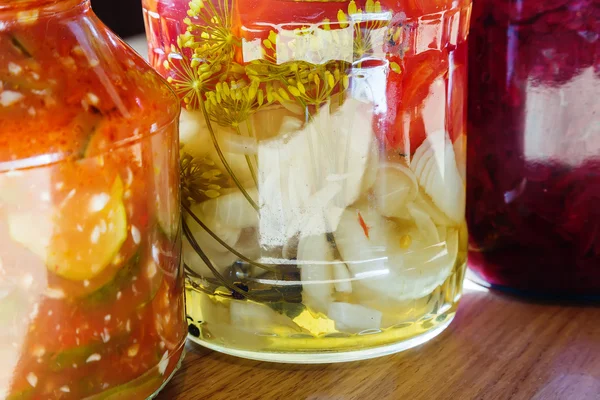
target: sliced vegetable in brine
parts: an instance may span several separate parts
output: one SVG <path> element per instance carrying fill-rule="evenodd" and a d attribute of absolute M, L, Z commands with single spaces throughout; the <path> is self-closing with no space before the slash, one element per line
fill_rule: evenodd
<path fill-rule="evenodd" d="M 80 280 L 92 279 L 102 272 L 113 260 L 127 237 L 127 217 L 123 201 L 123 183 L 118 174 L 110 187 L 105 186 L 106 182 L 97 182 L 97 186 L 88 189 L 82 188 L 83 193 L 77 193 L 77 189 L 72 189 L 59 205 L 55 218 L 54 231 L 48 249 L 47 267 L 53 272 L 67 279 Z M 88 181 L 96 180 L 96 176 L 89 176 Z"/>

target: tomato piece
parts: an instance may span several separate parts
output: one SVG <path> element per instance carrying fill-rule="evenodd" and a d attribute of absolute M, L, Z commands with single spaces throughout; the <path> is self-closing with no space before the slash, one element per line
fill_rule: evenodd
<path fill-rule="evenodd" d="M 401 74 L 391 73 L 388 77 L 387 90 L 388 108 L 385 115 L 379 118 L 376 130 L 380 139 L 385 138 L 386 143 L 393 151 L 411 155 L 421 143 L 425 140 L 428 130 L 443 129 L 444 116 L 427 114 L 424 109 L 426 100 L 436 101 L 437 97 L 443 98 L 433 91 L 445 90 L 445 87 L 432 88 L 432 84 L 438 79 L 443 78 L 448 70 L 448 60 L 445 52 L 431 50 L 415 56 L 407 57 L 403 62 L 396 57 L 389 60 L 401 66 Z M 432 109 L 444 110 L 443 104 L 438 107 L 429 107 L 427 111 Z"/>
<path fill-rule="evenodd" d="M 426 139 L 427 133 L 421 107 L 415 107 L 411 110 L 404 113 L 410 121 L 409 128 L 409 135 L 408 135 L 410 142 L 408 146 L 410 153 L 412 156 L 416 150 L 423 142 Z"/>
<path fill-rule="evenodd" d="M 387 78 L 386 87 L 386 91 L 387 109 L 382 113 L 376 114 L 373 120 L 373 128 L 379 140 L 394 148 L 398 146 L 399 135 L 397 134 L 395 125 L 399 108 L 399 101 L 402 95 L 403 67 L 403 62 L 400 56 L 396 55 L 388 55 L 387 59 L 389 63 L 390 67 Z"/>
<path fill-rule="evenodd" d="M 404 89 L 402 94 L 401 107 L 408 109 L 421 104 L 429 94 L 431 85 L 436 79 L 444 74 L 448 72 L 448 56 L 446 51 L 442 52 L 435 50 L 429 50 L 412 57 L 407 57 L 403 85 Z"/>
<path fill-rule="evenodd" d="M 408 18 L 413 18 L 429 14 L 437 13 L 451 8 L 454 0 L 381 0 L 382 7 L 388 7 L 394 9 L 402 9 L 406 14 Z M 397 6 L 399 2 L 402 6 L 401 7 Z"/>
<path fill-rule="evenodd" d="M 270 1 L 258 0 L 241 0 L 237 2 L 239 9 L 234 11 L 234 15 L 239 15 L 240 23 L 247 26 L 265 22 L 272 24 L 288 23 L 292 22 L 296 23 L 300 22 L 305 23 L 320 23 L 327 18 L 333 23 L 337 22 L 337 14 L 340 9 L 347 14 L 348 2 L 319 2 L 318 9 L 315 13 L 315 5 L 309 1 L 296 1 L 292 2 L 285 0 L 274 0 Z M 364 8 L 364 4 L 366 0 L 359 0 L 357 3 L 358 8 Z"/>

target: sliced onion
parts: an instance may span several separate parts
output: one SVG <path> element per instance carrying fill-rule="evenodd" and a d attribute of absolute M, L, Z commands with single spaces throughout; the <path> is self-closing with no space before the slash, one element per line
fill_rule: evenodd
<path fill-rule="evenodd" d="M 247 301 L 232 301 L 230 308 L 230 317 L 231 323 L 234 328 L 249 331 L 255 333 L 265 333 L 272 334 L 274 329 L 279 330 L 284 330 L 298 332 L 302 330 L 288 317 L 275 311 L 266 305 Z"/>
<path fill-rule="evenodd" d="M 240 237 L 242 229 L 230 226 L 223 223 L 213 215 L 209 215 L 203 214 L 201 208 L 202 204 L 196 204 L 191 207 L 191 210 L 207 227 L 213 233 L 229 246 L 232 247 L 236 244 Z M 221 253 L 226 253 L 230 251 L 216 240 L 189 215 L 186 215 L 186 221 L 194 238 L 205 253 L 211 258 Z"/>
<path fill-rule="evenodd" d="M 408 206 L 408 210 L 414 222 L 419 230 L 425 241 L 434 244 L 440 242 L 440 237 L 436 226 L 430 216 L 417 207 L 412 204 Z"/>
<path fill-rule="evenodd" d="M 410 167 L 413 172 L 418 175 L 422 174 L 423 169 L 431 157 L 432 157 L 433 153 L 429 151 L 430 147 L 431 147 L 428 141 L 424 141 L 422 145 L 418 147 L 414 154 L 410 164 Z"/>
<path fill-rule="evenodd" d="M 388 221 L 375 213 L 363 204 L 357 209 L 349 209 L 344 212 L 335 235 L 336 243 L 343 260 L 349 268 L 352 278 L 353 289 L 358 292 L 371 292 L 383 297 L 401 301 L 425 297 L 447 278 L 452 264 L 447 258 L 448 250 L 430 216 L 413 205 L 407 209 L 411 220 Z"/>
<path fill-rule="evenodd" d="M 194 210 L 199 210 L 200 215 L 213 219 L 217 222 L 232 228 L 236 228 L 240 229 L 258 227 L 258 213 L 251 205 L 243 194 L 239 190 L 231 193 L 209 200 L 194 206 Z M 258 197 L 258 192 L 256 188 L 247 190 L 248 195 L 256 201 Z"/>
<path fill-rule="evenodd" d="M 292 113 L 299 116 L 304 116 L 306 112 L 306 108 L 301 106 L 297 102 L 293 101 L 285 101 L 281 103 L 280 103 L 283 107 Z"/>
<path fill-rule="evenodd" d="M 285 117 L 282 122 L 279 132 L 282 135 L 288 134 L 294 132 L 295 132 L 301 129 L 303 124 L 302 123 L 299 119 L 291 117 Z"/>
<path fill-rule="evenodd" d="M 382 215 L 387 217 L 404 218 L 406 205 L 414 200 L 418 192 L 418 185 L 415 177 L 413 173 L 409 168 L 397 163 L 387 163 L 382 165 L 377 174 L 376 182 L 374 186 L 373 193 L 377 201 L 377 206 L 379 211 Z"/>
<path fill-rule="evenodd" d="M 345 264 L 341 262 L 337 262 L 333 264 L 333 277 L 335 281 L 334 284 L 336 292 L 345 293 L 352 293 L 352 289 L 351 276 Z"/>
<path fill-rule="evenodd" d="M 189 111 L 182 108 L 179 121 L 179 135 L 181 144 L 185 146 L 191 146 L 200 155 L 208 152 L 208 149 L 203 149 L 197 145 L 198 138 L 203 138 L 207 132 L 206 124 L 203 115 L 201 111 Z M 186 149 L 186 151 L 192 154 L 192 149 Z"/>
<path fill-rule="evenodd" d="M 259 161 L 258 179 L 260 188 L 261 222 L 261 234 L 268 245 L 283 246 L 289 238 L 299 231 L 298 227 L 308 222 L 313 223 L 313 218 L 330 219 L 325 223 L 320 223 L 325 228 L 315 234 L 335 230 L 340 211 L 357 200 L 361 194 L 362 184 L 369 161 L 369 157 L 375 144 L 372 122 L 372 107 L 349 99 L 332 115 L 327 106 L 322 107 L 301 130 L 269 140 L 260 141 L 258 153 Z M 317 205 L 318 199 L 325 200 Z"/>
<path fill-rule="evenodd" d="M 441 226 L 450 226 L 456 224 L 451 220 L 432 202 L 431 198 L 421 191 L 420 190 L 414 201 L 413 206 L 420 208 L 424 212 L 430 216 L 436 225 Z"/>
<path fill-rule="evenodd" d="M 259 140 L 266 140 L 285 133 L 294 132 L 302 128 L 305 118 L 304 112 L 300 115 L 285 108 L 279 105 L 265 107 L 252 115 L 250 119 L 250 125 L 252 128 L 252 134 L 248 136 L 256 137 Z M 297 109 L 293 111 L 299 111 Z"/>
<path fill-rule="evenodd" d="M 377 179 L 378 171 L 380 164 L 380 160 L 379 149 L 374 145 L 371 150 L 368 156 L 368 161 L 366 166 L 360 191 L 360 193 L 365 193 L 371 189 L 374 185 Z"/>
<path fill-rule="evenodd" d="M 195 272 L 203 277 L 211 277 L 215 275 L 187 240 L 183 240 L 182 255 L 185 264 Z M 205 253 L 210 253 L 209 260 L 214 268 L 220 273 L 222 273 L 236 261 L 237 257 L 232 253 L 220 253 L 213 251 L 207 251 L 203 249 Z"/>
<path fill-rule="evenodd" d="M 456 162 L 461 176 L 464 182 L 466 182 L 466 172 L 467 142 L 467 138 L 465 134 L 461 134 L 455 141 L 453 146 L 456 157 Z"/>
<path fill-rule="evenodd" d="M 336 245 L 353 278 L 353 287 L 364 287 L 371 289 L 384 296 L 393 297 L 402 292 L 403 284 L 394 273 L 395 269 L 401 267 L 402 259 L 391 259 L 394 255 L 388 245 L 392 237 L 396 238 L 397 236 L 385 219 L 372 210 L 365 206 L 355 209 L 349 208 L 344 211 L 335 234 Z"/>
<path fill-rule="evenodd" d="M 297 260 L 301 273 L 301 278 L 303 289 L 302 296 L 304 304 L 309 307 L 318 312 L 326 313 L 329 305 L 332 300 L 333 283 L 332 282 L 333 276 L 331 263 L 334 259 L 333 250 L 324 234 L 322 235 L 301 237 L 298 246 L 298 256 Z"/>
<path fill-rule="evenodd" d="M 223 147 L 223 149 L 229 153 L 236 154 L 248 155 L 252 155 L 257 153 L 257 140 L 254 138 L 246 136 L 243 136 L 239 134 L 235 134 L 230 131 L 225 130 L 220 132 L 219 137 L 219 141 Z"/>
<path fill-rule="evenodd" d="M 437 207 L 449 217 L 454 223 L 460 223 L 464 220 L 465 204 L 465 187 L 456 163 L 454 149 L 450 140 L 446 132 L 442 131 L 438 131 L 429 135 L 424 143 L 420 146 L 425 149 L 422 157 L 428 157 L 427 153 L 431 153 L 431 157 L 426 160 L 424 168 L 416 174 L 418 182 Z M 411 163 L 411 167 L 415 172 L 418 167 Z M 417 162 L 419 167 L 422 165 Z"/>
<path fill-rule="evenodd" d="M 180 141 L 183 146 L 184 151 L 197 159 L 208 158 L 223 172 L 227 170 L 221 158 L 216 150 L 208 127 L 202 113 L 196 111 L 190 112 L 183 109 L 180 118 Z M 243 183 L 246 188 L 254 185 L 252 174 L 247 162 L 246 155 L 256 153 L 256 149 L 257 145 L 254 139 L 239 135 L 232 129 L 223 127 L 215 123 L 211 123 L 211 127 L 217 139 L 221 151 L 226 162 L 235 175 L 238 180 Z"/>
<path fill-rule="evenodd" d="M 381 328 L 382 313 L 380 311 L 360 305 L 341 302 L 334 302 L 330 304 L 327 313 L 328 317 L 335 321 L 336 329 L 343 332 L 357 333 L 363 331 L 372 329 L 377 330 Z"/>
<path fill-rule="evenodd" d="M 445 236 L 445 240 L 440 240 L 440 242 L 424 248 L 416 249 L 407 254 L 406 261 L 408 265 L 412 265 L 415 267 L 404 271 L 405 278 L 409 281 L 418 282 L 418 285 L 414 285 L 409 289 L 412 298 L 420 298 L 428 295 L 446 280 L 450 275 L 454 267 L 456 261 L 458 249 L 458 233 L 456 229 L 449 229 Z"/>

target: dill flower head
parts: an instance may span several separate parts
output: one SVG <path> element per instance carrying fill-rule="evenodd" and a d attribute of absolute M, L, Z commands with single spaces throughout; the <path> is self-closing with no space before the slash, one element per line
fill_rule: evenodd
<path fill-rule="evenodd" d="M 241 42 L 239 38 L 235 36 L 233 29 L 232 0 L 214 0 L 210 1 L 198 0 L 193 0 L 189 3 L 188 18 L 184 18 L 184 22 L 187 26 L 186 33 L 180 36 L 180 43 L 181 47 L 191 49 L 194 53 L 194 57 L 201 60 L 224 61 L 229 61 L 233 59 L 235 48 L 240 46 Z"/>
<path fill-rule="evenodd" d="M 221 196 L 224 189 L 230 186 L 228 177 L 217 167 L 213 161 L 207 158 L 197 159 L 188 154 L 183 154 L 181 158 L 180 169 L 182 200 L 185 204 L 189 205 L 190 201 L 198 203 L 203 201 Z"/>

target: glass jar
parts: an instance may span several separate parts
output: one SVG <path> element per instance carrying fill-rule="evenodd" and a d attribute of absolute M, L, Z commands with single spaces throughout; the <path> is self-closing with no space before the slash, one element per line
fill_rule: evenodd
<path fill-rule="evenodd" d="M 184 104 L 180 122 L 184 246 L 183 255 L 187 272 L 186 292 L 190 339 L 210 348 L 238 356 L 262 360 L 303 363 L 344 361 L 373 357 L 399 351 L 427 341 L 451 323 L 461 293 L 467 242 L 464 215 L 465 198 L 466 42 L 470 12 L 470 1 L 375 1 L 145 0 L 144 4 L 151 62 L 172 85 Z"/>
<path fill-rule="evenodd" d="M 483 0 L 475 3 L 470 41 L 469 138 L 468 220 L 470 233 L 469 265 L 476 279 L 496 287 L 509 288 L 532 294 L 600 296 L 600 136 L 600 104 L 597 98 L 600 92 L 600 2 L 590 0 L 561 0 L 546 2 L 531 0 Z"/>
<path fill-rule="evenodd" d="M 0 399 L 70 399 L 147 398 L 157 391 L 172 374 L 181 359 L 188 326 L 185 322 L 183 269 L 180 261 L 179 160 L 177 125 L 179 103 L 167 84 L 132 50 L 125 45 L 94 16 L 87 0 L 0 2 L 0 358 Z"/>

